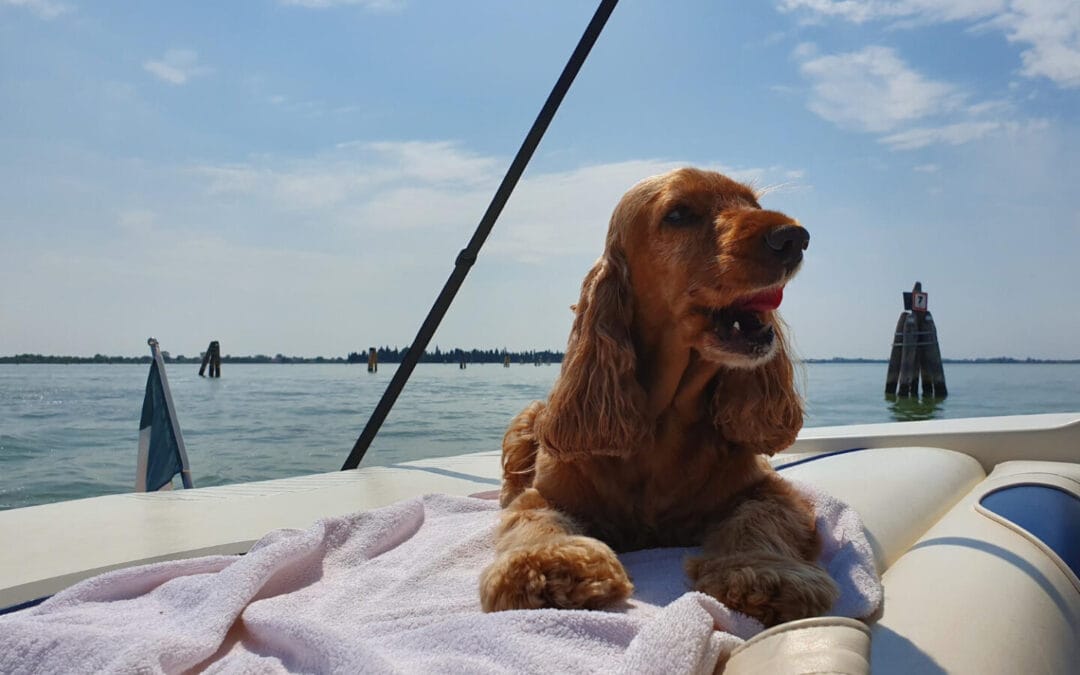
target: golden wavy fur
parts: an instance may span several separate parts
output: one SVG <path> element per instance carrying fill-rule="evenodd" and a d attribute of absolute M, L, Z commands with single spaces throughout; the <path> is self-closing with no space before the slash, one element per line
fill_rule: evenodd
<path fill-rule="evenodd" d="M 809 236 L 796 220 L 761 208 L 752 189 L 714 172 L 682 169 L 639 182 L 623 197 L 612 215 L 604 253 L 585 277 L 562 369 L 546 404 L 535 401 L 513 420 L 503 442 L 502 516 L 495 561 L 481 576 L 481 602 L 486 611 L 537 607 L 596 608 L 627 599 L 633 588 L 614 552 L 661 546 L 702 546 L 702 554 L 687 561 L 686 570 L 695 588 L 769 624 L 820 614 L 829 608 L 837 593 L 836 585 L 815 562 L 819 545 L 809 504 L 777 477 L 764 458 L 792 444 L 802 424 L 802 411 L 782 326 L 775 312 L 783 287 L 799 268 Z"/>

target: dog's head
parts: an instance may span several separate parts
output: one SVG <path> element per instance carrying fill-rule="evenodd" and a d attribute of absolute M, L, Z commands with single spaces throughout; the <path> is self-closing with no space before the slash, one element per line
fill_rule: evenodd
<path fill-rule="evenodd" d="M 785 214 L 761 209 L 753 190 L 718 173 L 693 169 L 681 169 L 639 182 L 624 197 L 616 208 L 609 230 L 608 250 L 621 250 L 629 270 L 629 278 L 639 323 L 679 325 L 685 338 L 701 357 L 735 368 L 754 368 L 776 355 L 778 348 L 776 310 L 780 303 L 784 286 L 799 269 L 810 238 L 806 230 Z M 640 330 L 648 333 L 652 328 L 643 325 Z"/>
<path fill-rule="evenodd" d="M 762 209 L 753 190 L 718 173 L 686 168 L 643 180 L 629 190 L 613 212 L 604 253 L 585 279 L 561 374 L 537 428 L 546 447 L 556 456 L 570 457 L 580 454 L 626 455 L 649 441 L 652 430 L 645 407 L 648 396 L 639 380 L 637 368 L 643 357 L 653 364 L 669 362 L 654 352 L 681 348 L 719 366 L 708 409 L 722 438 L 758 452 L 774 453 L 792 442 L 802 423 L 802 407 L 793 385 L 793 371 L 776 311 L 785 285 L 799 269 L 810 236 L 796 221 L 783 214 Z"/>

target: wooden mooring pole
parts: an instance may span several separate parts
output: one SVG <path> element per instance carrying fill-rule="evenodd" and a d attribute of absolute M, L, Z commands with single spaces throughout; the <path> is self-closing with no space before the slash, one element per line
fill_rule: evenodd
<path fill-rule="evenodd" d="M 928 294 L 922 291 L 921 282 L 916 282 L 912 291 L 903 293 L 904 307 L 896 325 L 886 380 L 885 393 L 902 397 L 919 396 L 919 384 L 921 379 L 923 398 L 943 398 L 947 396 L 947 392 L 936 328 L 931 314 L 928 309 Z"/>
<path fill-rule="evenodd" d="M 220 378 L 220 369 L 221 363 L 220 346 L 218 341 L 211 341 L 205 353 L 198 373 L 200 377 L 204 377 L 206 369 L 209 365 L 209 376 L 212 378 Z"/>
<path fill-rule="evenodd" d="M 374 347 L 370 347 L 368 353 L 367 372 L 372 373 L 377 373 L 378 367 L 378 358 L 376 349 Z"/>
<path fill-rule="evenodd" d="M 898 383 L 901 359 L 902 355 L 902 343 L 897 341 L 894 337 L 887 374 L 886 389 L 886 393 L 895 393 Z M 906 319 L 908 315 L 907 312 L 902 312 L 897 322 L 894 335 L 902 335 Z"/>
<path fill-rule="evenodd" d="M 900 396 L 918 395 L 918 371 L 916 367 L 917 343 L 918 338 L 917 331 L 917 323 L 913 313 L 908 313 L 905 319 L 902 331 L 900 335 L 902 351 L 898 379 L 898 385 L 896 393 Z"/>

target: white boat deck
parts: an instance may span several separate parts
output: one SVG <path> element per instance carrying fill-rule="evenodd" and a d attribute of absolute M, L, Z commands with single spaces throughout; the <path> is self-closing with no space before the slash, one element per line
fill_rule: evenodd
<path fill-rule="evenodd" d="M 0 609 L 47 596 L 79 580 L 110 569 L 161 560 L 218 553 L 241 553 L 268 531 L 282 527 L 306 528 L 319 518 L 379 507 L 399 500 L 431 492 L 462 495 L 498 489 L 501 473 L 499 452 L 494 451 L 392 465 L 241 484 L 166 492 L 120 494 L 0 511 L 0 540 L 10 544 L 0 547 Z M 1041 415 L 813 428 L 804 429 L 794 447 L 775 458 L 779 465 L 804 456 L 858 447 L 893 447 L 916 446 L 947 448 L 976 457 L 988 472 L 999 462 L 1018 459 L 1080 462 L 1076 439 L 1080 430 L 1080 414 Z"/>
<path fill-rule="evenodd" d="M 805 429 L 792 449 L 773 458 L 778 466 L 799 463 L 784 474 L 811 483 L 851 504 L 861 515 L 886 585 L 884 612 L 871 623 L 874 672 L 908 672 L 913 659 L 925 659 L 948 672 L 1070 672 L 1066 664 L 1080 662 L 1080 581 L 1063 561 L 1029 534 L 980 511 L 980 498 L 1005 485 L 1049 485 L 1080 499 L 1080 413 Z M 261 482 L 158 493 L 112 495 L 0 512 L 0 608 L 9 608 L 50 595 L 78 581 L 107 570 L 150 562 L 216 553 L 240 553 L 273 528 L 306 528 L 319 518 L 374 508 L 429 492 L 468 495 L 498 490 L 501 469 L 498 451 Z M 1041 625 L 1037 641 L 1026 645 L 1004 641 L 1019 614 Z M 1036 652 L 1047 668 L 1023 670 Z M 956 632 L 962 620 L 976 627 Z M 856 448 L 872 448 L 864 452 L 839 453 Z"/>
<path fill-rule="evenodd" d="M 212 554 L 244 552 L 267 531 L 280 528 L 306 528 L 319 518 L 379 507 L 410 497 L 436 492 L 461 496 L 498 489 L 501 472 L 499 453 L 494 451 L 387 466 L 189 490 L 110 495 L 4 511 L 0 511 L 0 540 L 9 544 L 0 548 L 0 609 L 53 594 L 79 580 L 115 568 L 163 560 Z"/>

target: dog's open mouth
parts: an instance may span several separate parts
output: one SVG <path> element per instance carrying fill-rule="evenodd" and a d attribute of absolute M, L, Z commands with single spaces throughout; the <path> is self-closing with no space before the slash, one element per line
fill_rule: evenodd
<path fill-rule="evenodd" d="M 767 314 L 778 307 L 782 300 L 783 291 L 782 287 L 746 297 L 727 307 L 712 310 L 710 314 L 713 332 L 723 349 L 728 352 L 750 356 L 766 355 L 772 347 L 775 336 L 775 332 Z"/>

